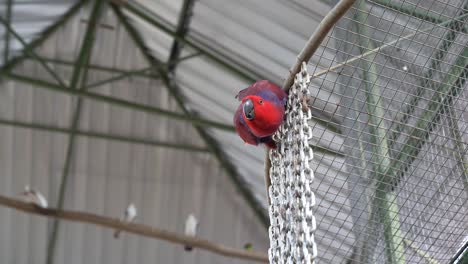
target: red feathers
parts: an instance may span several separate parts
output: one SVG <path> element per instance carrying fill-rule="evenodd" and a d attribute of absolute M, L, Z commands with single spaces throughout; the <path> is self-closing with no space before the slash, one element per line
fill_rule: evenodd
<path fill-rule="evenodd" d="M 285 107 L 287 95 L 280 87 L 266 80 L 262 80 L 255 83 L 249 87 L 239 92 L 236 97 L 242 102 L 235 113 L 234 120 L 234 124 L 239 135 L 247 144 L 257 145 L 264 142 L 269 148 L 276 148 L 275 142 L 271 139 L 271 135 L 275 133 L 283 121 L 284 117 Z"/>

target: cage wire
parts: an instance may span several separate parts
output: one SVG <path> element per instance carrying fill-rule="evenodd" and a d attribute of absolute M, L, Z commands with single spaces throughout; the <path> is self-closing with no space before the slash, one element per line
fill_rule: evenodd
<path fill-rule="evenodd" d="M 349 12 L 337 23 L 309 64 L 312 80 L 309 86 L 315 105 L 323 105 L 322 114 L 314 117 L 325 122 L 330 131 L 337 121 L 341 130 L 330 137 L 314 134 L 314 140 L 327 148 L 339 140 L 344 143 L 336 150 L 343 153 L 343 158 L 336 154 L 315 155 L 314 162 L 330 164 L 330 169 L 322 174 L 332 182 L 343 174 L 347 181 L 335 183 L 339 190 L 316 190 L 318 208 L 327 194 L 334 194 L 336 207 L 330 206 L 326 211 L 337 210 L 336 217 L 331 217 L 317 212 L 317 232 L 314 239 L 317 244 L 317 262 L 324 263 L 451 263 L 459 250 L 464 247 L 468 236 L 468 167 L 467 159 L 468 93 L 466 82 L 468 71 L 468 1 L 426 0 L 370 0 L 356 2 Z M 297 151 L 283 157 L 271 156 L 272 162 L 272 227 L 282 226 L 273 235 L 270 251 L 283 252 L 274 263 L 292 263 L 291 254 L 305 254 L 306 249 L 297 248 L 295 253 L 288 252 L 290 238 L 305 230 L 284 227 L 287 223 L 276 221 L 275 216 L 286 213 L 275 199 L 275 189 L 292 187 L 291 179 L 280 164 L 293 161 Z M 287 178 L 280 182 L 275 178 L 282 168 Z M 349 214 L 344 220 L 338 212 L 350 206 Z M 327 240 L 319 231 L 335 234 Z M 339 104 L 333 106 L 332 96 L 338 97 Z M 325 56 L 325 51 L 333 51 L 334 57 Z M 321 124 L 313 123 L 313 130 L 319 129 Z M 291 124 L 286 122 L 286 129 L 292 129 Z M 310 183 L 301 180 L 297 185 Z M 328 65 L 321 68 L 315 65 Z"/>

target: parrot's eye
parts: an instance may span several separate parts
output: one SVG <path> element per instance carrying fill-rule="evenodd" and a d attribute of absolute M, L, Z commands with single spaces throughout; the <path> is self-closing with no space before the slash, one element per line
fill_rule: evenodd
<path fill-rule="evenodd" d="M 260 100 L 258 101 L 261 106 L 263 104 L 263 100 Z"/>
<path fill-rule="evenodd" d="M 248 99 L 244 101 L 243 106 L 243 111 L 245 116 L 247 120 L 253 120 L 255 118 L 255 114 L 254 105 L 251 99 Z"/>

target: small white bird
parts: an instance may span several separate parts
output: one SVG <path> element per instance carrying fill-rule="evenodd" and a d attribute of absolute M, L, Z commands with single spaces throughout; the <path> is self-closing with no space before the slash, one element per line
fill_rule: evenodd
<path fill-rule="evenodd" d="M 21 194 L 27 202 L 35 205 L 41 208 L 46 208 L 48 207 L 48 203 L 44 196 L 38 191 L 34 189 L 31 189 L 29 185 L 24 186 L 24 190 Z"/>
<path fill-rule="evenodd" d="M 128 205 L 128 206 L 124 213 L 124 214 L 120 220 L 122 222 L 128 223 L 132 222 L 137 215 L 137 210 L 134 204 L 132 203 Z M 118 239 L 121 231 L 122 230 L 116 230 L 114 233 L 114 238 Z"/>
<path fill-rule="evenodd" d="M 195 237 L 197 234 L 198 225 L 198 221 L 194 215 L 190 213 L 186 220 L 185 225 L 185 235 Z M 184 247 L 186 251 L 192 251 L 193 248 L 192 245 L 185 245 L 185 247 Z"/>

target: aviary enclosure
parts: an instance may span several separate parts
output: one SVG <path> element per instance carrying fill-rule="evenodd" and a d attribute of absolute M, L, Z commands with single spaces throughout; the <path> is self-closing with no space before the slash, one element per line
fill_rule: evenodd
<path fill-rule="evenodd" d="M 468 0 L 403 0 L 219 1 L 213 0 L 157 1 L 135 0 L 51 1 L 2 0 L 0 8 L 0 74 L 0 204 L 11 209 L 0 208 L 0 258 L 9 263 L 215 263 L 263 262 L 278 263 L 468 263 L 468 84 Z M 235 93 L 261 78 L 283 84 L 290 91 L 285 121 L 274 137 L 279 147 L 265 154 L 262 147 L 243 146 L 231 123 L 236 104 Z M 25 202 L 17 195 L 24 185 L 34 185 L 49 199 L 49 208 L 39 208 Z M 184 217 L 199 218 L 200 232 L 182 236 Z M 134 224 L 116 218 L 130 202 L 139 209 Z M 346 2 L 353 5 L 334 21 L 327 20 L 327 14 Z M 124 233 L 118 241 L 111 236 L 114 228 Z M 271 188 L 265 193 L 264 175 L 271 180 Z M 193 253 L 184 252 L 181 244 L 195 248 Z M 313 36 L 324 28 L 323 42 Z M 309 43 L 314 51 L 303 57 Z"/>

